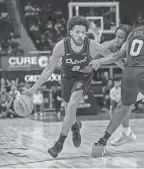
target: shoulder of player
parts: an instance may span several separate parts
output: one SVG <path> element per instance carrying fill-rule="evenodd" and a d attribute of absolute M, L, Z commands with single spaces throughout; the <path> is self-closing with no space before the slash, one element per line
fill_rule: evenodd
<path fill-rule="evenodd" d="M 117 47 L 116 46 L 115 40 L 110 40 L 112 41 L 107 41 L 102 43 L 102 44 L 105 48 L 110 49 Z"/>
<path fill-rule="evenodd" d="M 95 57 L 97 51 L 98 45 L 99 44 L 100 45 L 96 40 L 92 40 L 90 39 L 89 47 L 90 55 L 92 58 Z"/>
<path fill-rule="evenodd" d="M 114 39 L 110 41 L 106 41 L 102 43 L 101 44 L 101 45 L 103 45 L 105 47 L 110 46 L 114 46 L 115 44 L 115 40 Z M 90 45 L 95 45 L 95 46 L 100 44 L 101 43 L 97 42 L 96 40 L 90 40 Z"/>
<path fill-rule="evenodd" d="M 135 28 L 131 31 L 134 32 L 132 31 L 144 30 L 144 26 L 140 26 Z"/>
<path fill-rule="evenodd" d="M 99 55 L 99 54 L 103 56 L 106 55 L 107 52 L 108 54 L 109 50 L 101 44 L 95 40 L 91 40 L 90 43 L 90 48 L 89 46 L 90 51 L 90 55 L 92 59 L 94 59 L 98 57 Z"/>
<path fill-rule="evenodd" d="M 90 45 L 96 45 L 96 43 L 98 43 L 96 40 L 90 39 Z"/>
<path fill-rule="evenodd" d="M 64 47 L 64 39 L 63 39 L 58 42 L 56 44 L 54 48 L 60 49 L 60 48 Z"/>
<path fill-rule="evenodd" d="M 95 50 L 96 50 L 96 48 L 100 45 L 102 45 L 100 43 L 95 40 L 91 40 L 90 38 L 90 49 Z"/>
<path fill-rule="evenodd" d="M 55 54 L 59 55 L 64 56 L 64 50 L 65 52 L 64 47 L 64 39 L 63 39 L 56 43 L 55 47 L 54 45 L 53 54 Z"/>
<path fill-rule="evenodd" d="M 134 33 L 137 31 L 143 31 L 144 30 L 144 26 L 139 26 L 141 27 L 137 27 L 132 30 L 132 31 L 129 35 L 127 39 L 128 39 L 132 37 L 133 37 Z"/>

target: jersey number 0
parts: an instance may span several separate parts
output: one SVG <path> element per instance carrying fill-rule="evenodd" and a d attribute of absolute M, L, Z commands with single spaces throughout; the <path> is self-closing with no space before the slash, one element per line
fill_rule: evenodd
<path fill-rule="evenodd" d="M 135 39 L 134 41 L 133 39 L 130 50 L 130 55 L 133 56 L 138 56 L 140 53 L 143 46 L 143 42 L 144 44 L 143 40 L 137 39 Z"/>

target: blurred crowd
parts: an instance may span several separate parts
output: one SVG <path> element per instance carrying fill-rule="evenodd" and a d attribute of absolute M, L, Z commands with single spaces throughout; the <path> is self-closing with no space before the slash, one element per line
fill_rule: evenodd
<path fill-rule="evenodd" d="M 24 22 L 26 26 L 30 37 L 38 50 L 52 50 L 55 44 L 60 40 L 66 36 L 66 21 L 64 18 L 63 13 L 60 9 L 54 10 L 56 11 L 51 11 L 51 6 L 48 2 L 45 6 L 45 4 L 39 4 L 39 7 L 36 3 L 32 5 L 29 1 L 24 7 Z M 21 47 L 19 42 L 14 36 L 13 30 L 10 18 L 6 9 L 1 7 L 0 10 L 0 27 L 2 31 L 0 33 L 0 50 L 1 54 L 12 55 L 16 55 L 18 56 L 23 55 L 23 50 Z M 4 4 L 2 6 L 6 7 L 4 5 Z"/>
<path fill-rule="evenodd" d="M 66 21 L 64 17 L 63 13 L 60 9 L 54 10 L 56 11 L 51 11 L 51 4 L 47 3 L 48 4 L 39 4 L 34 4 L 32 5 L 29 1 L 28 3 L 24 8 L 24 12 L 25 12 L 24 16 L 25 22 L 28 28 L 29 34 L 37 48 L 37 49 L 42 50 L 52 50 L 54 46 L 56 43 L 57 42 L 62 39 L 66 36 Z"/>
<path fill-rule="evenodd" d="M 27 28 L 28 33 L 32 40 L 38 50 L 52 50 L 56 42 L 57 42 L 63 38 L 67 35 L 66 24 L 67 17 L 64 16 L 64 14 L 62 10 L 58 8 L 58 9 L 53 10 L 50 3 L 46 2 L 45 4 L 43 3 L 36 3 L 39 1 L 31 1 L 29 0 L 28 3 L 23 6 L 24 14 L 24 22 Z M 7 11 L 5 4 L 1 3 L 0 10 L 0 31 L 1 29 L 0 36 L 0 53 L 8 55 L 8 54 L 15 55 L 23 55 L 23 50 L 20 45 L 18 40 L 15 38 L 10 18 Z M 107 29 L 112 29 L 116 26 L 114 25 L 115 15 L 115 9 L 114 7 L 108 8 L 95 8 L 93 7 L 88 10 L 90 11 L 85 14 L 81 13 L 81 15 L 90 16 L 103 16 L 104 20 L 104 28 Z M 126 17 L 121 21 L 121 22 L 135 26 L 139 26 L 144 24 L 144 14 L 141 12 L 137 14 L 135 18 L 130 19 Z M 112 35 L 110 34 L 104 34 L 101 38 L 102 43 L 103 41 L 112 39 Z M 94 23 L 98 26 L 99 26 L 99 23 Z M 103 1 L 99 0 L 97 1 L 101 2 Z"/>
<path fill-rule="evenodd" d="M 6 12 L 1 12 L 0 15 L 0 31 L 1 29 L 0 34 L 0 53 L 3 55 L 11 55 L 22 56 L 24 52 L 20 45 L 18 40 L 17 39 L 14 35 L 12 27 L 10 18 L 7 12 L 5 11 Z"/>

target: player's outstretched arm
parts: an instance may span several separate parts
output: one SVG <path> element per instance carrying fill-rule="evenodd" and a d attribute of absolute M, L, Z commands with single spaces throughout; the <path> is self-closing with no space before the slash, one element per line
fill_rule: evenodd
<path fill-rule="evenodd" d="M 125 58 L 126 54 L 126 50 L 125 49 L 121 49 L 121 50 L 115 53 L 111 54 L 108 56 L 104 58 L 100 58 L 99 60 L 101 65 L 109 64 L 114 63 Z"/>
<path fill-rule="evenodd" d="M 116 40 L 110 40 L 112 41 L 107 41 L 102 43 L 102 44 L 105 48 L 109 49 L 113 48 L 113 44 L 117 43 L 114 41 Z M 120 68 L 124 70 L 124 66 L 125 62 L 121 60 L 117 60 L 119 61 L 115 62 Z M 124 43 L 122 47 L 126 44 Z"/>
<path fill-rule="evenodd" d="M 90 64 L 96 71 L 101 65 L 105 65 L 117 62 L 119 59 L 120 61 L 120 59 L 125 57 L 125 53 L 126 53 L 125 49 L 123 49 L 118 52 L 112 54 L 106 57 L 94 60 L 93 59 Z"/>
<path fill-rule="evenodd" d="M 128 45 L 127 44 L 129 43 L 125 42 L 122 46 L 120 50 L 118 52 L 114 53 L 111 55 L 111 53 L 108 57 L 104 58 L 101 58 L 100 60 L 101 64 L 110 64 L 116 62 L 118 63 L 120 61 L 126 57 L 126 52 Z"/>
<path fill-rule="evenodd" d="M 63 56 L 64 50 L 64 43 L 62 39 L 61 41 L 56 44 L 53 50 L 51 58 L 49 63 L 45 69 L 43 71 L 40 77 L 32 87 L 32 91 L 36 91 L 39 87 L 40 88 L 43 83 L 45 83 L 52 74 L 53 73 L 57 63 L 60 57 Z"/>
<path fill-rule="evenodd" d="M 106 47 L 102 45 L 96 41 L 94 40 L 90 40 L 90 55 L 93 60 L 97 59 L 99 54 L 105 57 L 110 55 L 111 54 L 113 53 L 108 49 L 107 48 L 107 44 Z"/>
<path fill-rule="evenodd" d="M 108 49 L 106 48 L 102 45 L 96 41 L 94 40 L 90 40 L 90 50 L 89 48 L 91 59 L 92 57 L 92 61 L 88 64 L 91 65 L 96 71 L 100 66 L 100 59 L 98 59 L 99 57 L 99 55 L 101 55 L 105 57 L 109 56 L 109 55 L 114 53 L 112 52 Z"/>

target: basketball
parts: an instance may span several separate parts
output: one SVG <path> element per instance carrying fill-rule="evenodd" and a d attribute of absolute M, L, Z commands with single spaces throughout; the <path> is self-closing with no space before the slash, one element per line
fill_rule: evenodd
<path fill-rule="evenodd" d="M 15 113 L 20 116 L 23 117 L 25 117 L 31 114 L 33 110 L 33 102 L 31 98 L 27 95 L 21 95 L 19 96 L 15 99 L 15 100 L 13 105 Z"/>

